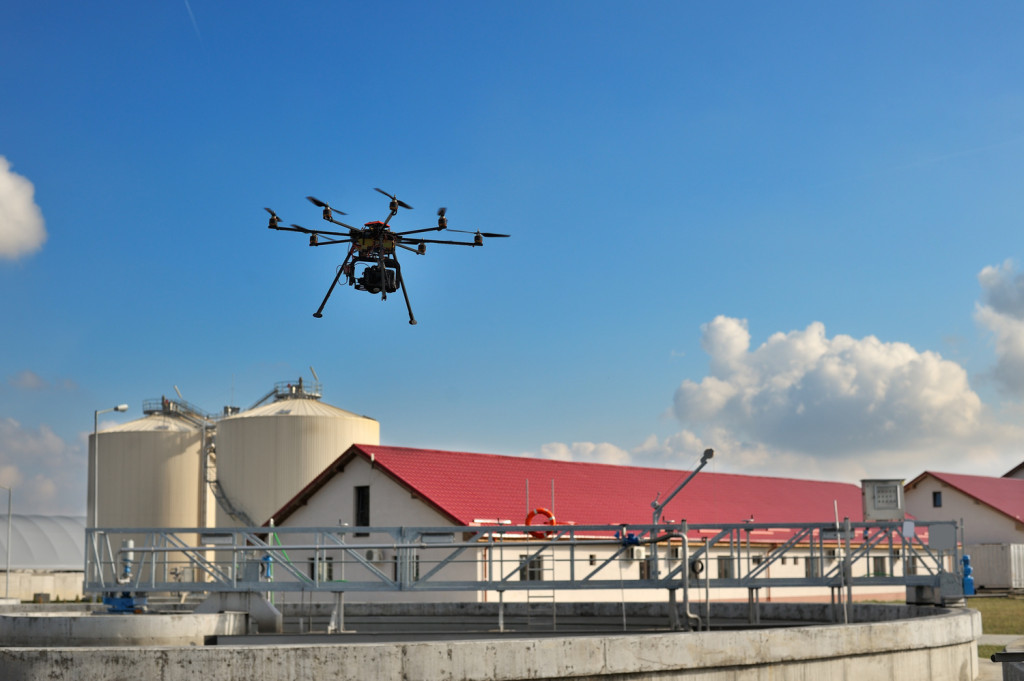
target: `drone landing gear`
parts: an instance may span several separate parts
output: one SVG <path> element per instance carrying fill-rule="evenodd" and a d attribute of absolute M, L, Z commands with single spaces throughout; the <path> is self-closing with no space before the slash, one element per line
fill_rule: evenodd
<path fill-rule="evenodd" d="M 399 263 L 396 258 L 381 258 L 377 260 L 372 273 L 365 272 L 357 281 L 354 277 L 349 261 L 352 257 L 351 252 L 340 267 L 325 296 L 317 311 L 312 315 L 316 318 L 322 318 L 322 312 L 328 300 L 332 294 L 342 275 L 348 275 L 350 284 L 355 285 L 357 289 L 373 293 L 380 292 L 382 296 L 382 300 L 386 300 L 387 293 L 401 288 L 409 315 L 409 325 L 417 325 L 413 314 Z M 390 267 L 394 267 L 394 279 L 391 275 Z M 360 260 L 357 256 L 356 261 Z"/>
<path fill-rule="evenodd" d="M 322 318 L 322 312 L 328 300 L 341 277 L 346 272 L 346 266 L 352 256 L 351 250 L 343 262 L 338 268 L 336 276 L 332 282 L 321 304 L 318 309 L 313 315 L 316 318 Z"/>
<path fill-rule="evenodd" d="M 409 325 L 416 325 L 417 323 L 413 315 L 413 314 L 407 293 L 407 289 L 401 274 L 401 270 L 396 258 L 394 261 L 397 274 L 398 282 L 403 293 L 403 294 L 409 315 Z"/>

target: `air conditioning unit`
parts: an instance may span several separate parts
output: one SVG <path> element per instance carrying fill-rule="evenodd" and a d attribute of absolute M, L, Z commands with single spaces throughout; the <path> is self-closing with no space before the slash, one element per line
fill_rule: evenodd
<path fill-rule="evenodd" d="M 384 555 L 384 551 L 380 549 L 371 548 L 366 550 L 365 555 L 366 560 L 370 562 L 383 562 L 385 559 Z"/>
<path fill-rule="evenodd" d="M 627 552 L 628 558 L 635 561 L 640 560 L 644 560 L 647 556 L 647 552 L 645 547 L 638 546 L 634 546 L 629 548 Z"/>

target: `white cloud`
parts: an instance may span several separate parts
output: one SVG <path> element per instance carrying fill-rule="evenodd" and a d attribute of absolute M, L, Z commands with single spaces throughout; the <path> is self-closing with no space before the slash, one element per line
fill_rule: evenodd
<path fill-rule="evenodd" d="M 0 485 L 13 488 L 14 513 L 83 514 L 85 502 L 85 472 L 84 457 L 44 425 L 36 429 L 28 429 L 12 418 L 0 418 Z"/>
<path fill-rule="evenodd" d="M 41 391 L 47 391 L 70 392 L 77 390 L 77 384 L 71 379 L 57 379 L 52 383 L 34 371 L 26 369 L 8 378 L 8 383 L 12 386 L 21 390 L 36 392 Z"/>
<path fill-rule="evenodd" d="M 46 381 L 36 373 L 30 370 L 25 370 L 10 378 L 10 384 L 18 388 L 28 390 L 41 390 L 47 387 Z"/>
<path fill-rule="evenodd" d="M 675 395 L 674 413 L 683 426 L 703 432 L 713 427 L 742 442 L 752 442 L 773 450 L 833 458 L 933 445 L 952 440 L 961 440 L 977 433 L 984 415 L 981 400 L 969 385 L 966 372 L 959 365 L 932 352 L 919 352 L 905 343 L 885 343 L 872 336 L 858 339 L 843 335 L 827 338 L 824 326 L 816 321 L 803 330 L 775 334 L 753 351 L 746 321 L 720 316 L 703 327 L 702 345 L 711 358 L 711 374 L 698 382 L 684 380 Z"/>
<path fill-rule="evenodd" d="M 984 405 L 969 383 L 966 371 L 958 364 L 930 351 L 919 351 L 906 343 L 884 342 L 875 337 L 827 336 L 824 325 L 816 322 L 801 330 L 776 333 L 754 348 L 746 320 L 720 316 L 703 326 L 702 345 L 710 360 L 709 374 L 698 380 L 684 379 L 676 392 L 672 411 L 683 428 L 668 437 L 651 436 L 629 451 L 608 443 L 549 443 L 542 447 L 540 456 L 569 461 L 593 461 L 692 470 L 705 448 L 716 451 L 707 471 L 856 482 L 865 478 L 887 477 L 909 479 L 927 470 L 1001 475 L 1024 456 L 1024 407 L 1018 404 L 1002 405 L 999 412 Z M 1003 296 L 1000 304 L 1011 310 L 1012 297 Z"/>
<path fill-rule="evenodd" d="M 47 237 L 44 220 L 41 211 L 34 201 L 34 186 L 29 180 L 11 170 L 11 166 L 5 157 L 0 156 L 0 258 L 15 259 L 32 253 L 40 249 Z"/>
<path fill-rule="evenodd" d="M 1006 261 L 1000 267 L 988 266 L 979 273 L 978 278 L 983 290 L 983 299 L 975 307 L 975 321 L 992 333 L 996 356 L 996 366 L 989 375 L 1002 390 L 1014 395 L 1024 395 L 1024 274 L 1019 274 L 1011 261 Z"/>
<path fill-rule="evenodd" d="M 568 461 L 581 461 L 595 463 L 601 463 L 621 465 L 629 465 L 631 457 L 628 452 L 612 444 L 604 443 L 576 442 L 569 445 L 562 443 L 549 443 L 541 446 L 540 458 Z"/>

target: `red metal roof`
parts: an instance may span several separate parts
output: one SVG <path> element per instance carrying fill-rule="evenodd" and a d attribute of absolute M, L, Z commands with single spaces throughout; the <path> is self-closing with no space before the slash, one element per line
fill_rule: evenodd
<path fill-rule="evenodd" d="M 971 497 L 1019 522 L 1024 522 L 1024 479 L 1014 478 L 978 476 L 925 471 L 907 486 L 916 484 L 926 476 L 931 476 Z"/>
<path fill-rule="evenodd" d="M 458 524 L 469 525 L 481 520 L 508 520 L 514 525 L 523 524 L 529 509 L 544 507 L 553 511 L 558 522 L 585 525 L 610 524 L 648 524 L 652 522 L 651 502 L 659 495 L 663 500 L 686 478 L 687 471 L 564 461 L 483 454 L 356 444 L 274 516 L 279 524 L 355 456 L 373 459 L 375 465 Z M 692 523 L 738 523 L 752 518 L 755 523 L 833 522 L 834 502 L 838 502 L 839 518 L 849 517 L 854 523 L 862 520 L 861 488 L 845 483 L 706 472 L 699 473 L 662 511 L 662 522 L 686 520 Z"/>

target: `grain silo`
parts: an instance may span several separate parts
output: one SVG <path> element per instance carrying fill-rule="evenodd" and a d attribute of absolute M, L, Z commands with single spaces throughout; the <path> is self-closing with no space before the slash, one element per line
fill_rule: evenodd
<path fill-rule="evenodd" d="M 376 420 L 349 412 L 320 401 L 318 385 L 309 390 L 301 380 L 293 384 L 279 384 L 264 398 L 272 401 L 224 418 L 217 425 L 216 462 L 218 492 L 217 527 L 260 525 L 301 490 L 354 443 L 379 444 L 379 424 Z"/>
<path fill-rule="evenodd" d="M 185 409 L 178 410 L 179 403 L 164 399 L 147 402 L 144 406 L 145 417 L 98 432 L 99 455 L 97 465 L 95 436 L 90 435 L 88 505 L 91 526 L 108 527 L 196 527 L 202 525 L 200 500 L 203 483 L 201 454 L 204 437 L 203 419 Z M 91 518 L 94 508 L 97 516 L 95 524 Z M 94 474 L 98 474 L 98 484 L 94 483 Z M 94 492 L 98 501 L 94 507 Z"/>

